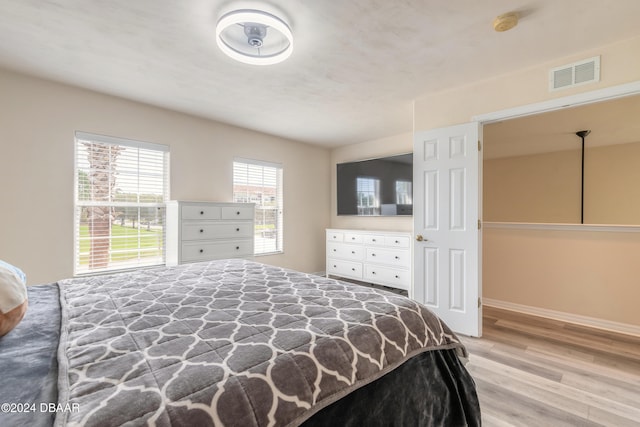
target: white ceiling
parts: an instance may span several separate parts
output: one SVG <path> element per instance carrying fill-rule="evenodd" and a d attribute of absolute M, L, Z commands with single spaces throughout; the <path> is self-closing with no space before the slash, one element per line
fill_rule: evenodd
<path fill-rule="evenodd" d="M 244 1 L 186 0 L 0 0 L 0 67 L 18 71 L 292 139 L 327 146 L 339 146 L 411 131 L 413 98 L 556 59 L 640 35 L 640 0 L 392 0 L 280 0 Z M 282 16 L 291 25 L 295 42 L 293 55 L 286 62 L 269 67 L 251 66 L 235 62 L 219 52 L 214 39 L 215 24 L 219 16 L 233 8 L 262 8 Z M 493 17 L 509 11 L 518 11 L 522 17 L 517 28 L 503 34 L 492 31 Z"/>

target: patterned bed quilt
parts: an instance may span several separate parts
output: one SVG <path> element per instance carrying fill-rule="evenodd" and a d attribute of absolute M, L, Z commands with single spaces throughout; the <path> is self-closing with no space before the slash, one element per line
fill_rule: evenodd
<path fill-rule="evenodd" d="M 57 414 L 56 425 L 99 426 L 119 425 L 196 426 L 212 425 L 243 426 L 299 425 L 319 410 L 390 372 L 414 356 L 430 350 L 455 349 L 460 357 L 467 357 L 466 351 L 453 333 L 434 314 L 412 300 L 387 292 L 245 260 L 235 259 L 140 270 L 132 272 L 59 281 L 62 312 L 62 321 L 59 351 L 59 404 L 74 409 Z"/>

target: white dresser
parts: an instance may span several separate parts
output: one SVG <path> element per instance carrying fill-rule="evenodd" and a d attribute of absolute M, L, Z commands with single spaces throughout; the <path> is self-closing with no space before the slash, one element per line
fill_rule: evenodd
<path fill-rule="evenodd" d="M 411 244 L 411 237 L 409 233 L 379 231 L 332 229 L 326 229 L 326 271 L 327 275 L 343 277 L 405 290 L 409 291 L 411 284 L 411 267 L 412 263 Z"/>
<path fill-rule="evenodd" d="M 166 222 L 166 265 L 173 265 L 217 259 L 243 257 L 252 257 L 254 252 L 254 222 L 255 208 L 254 204 L 236 203 L 204 202 L 169 201 L 167 205 Z"/>

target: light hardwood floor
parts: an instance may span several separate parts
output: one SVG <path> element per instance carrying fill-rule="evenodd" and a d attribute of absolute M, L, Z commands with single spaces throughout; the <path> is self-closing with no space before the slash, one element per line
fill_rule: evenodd
<path fill-rule="evenodd" d="M 640 338 L 608 332 L 484 306 L 483 338 L 460 337 L 471 353 L 467 368 L 475 379 L 480 400 L 484 426 L 640 426 Z"/>

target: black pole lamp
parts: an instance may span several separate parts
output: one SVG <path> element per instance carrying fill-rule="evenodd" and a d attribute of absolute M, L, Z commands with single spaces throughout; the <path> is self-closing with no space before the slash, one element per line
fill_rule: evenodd
<path fill-rule="evenodd" d="M 585 143 L 585 137 L 590 134 L 591 130 L 584 130 L 576 132 L 576 135 L 581 138 L 582 142 L 581 157 L 581 224 L 584 224 L 584 165 Z"/>

